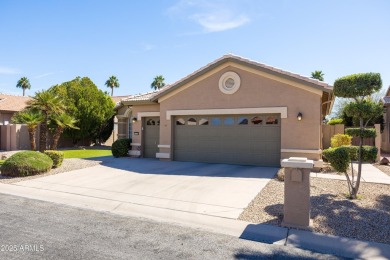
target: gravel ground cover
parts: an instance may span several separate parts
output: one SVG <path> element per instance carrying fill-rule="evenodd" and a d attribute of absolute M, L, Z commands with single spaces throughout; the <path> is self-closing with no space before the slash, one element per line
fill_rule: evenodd
<path fill-rule="evenodd" d="M 348 190 L 346 182 L 338 180 L 315 178 L 311 178 L 311 205 L 312 203 L 311 217 L 313 220 L 313 231 L 316 232 L 358 239 L 390 244 L 390 185 L 366 183 L 362 183 L 359 192 L 361 199 L 355 200 L 349 200 L 345 196 Z M 280 226 L 283 216 L 284 190 L 284 183 L 273 178 L 268 184 L 252 201 L 239 217 L 239 219 L 255 223 L 260 223 L 276 225 Z"/>
<path fill-rule="evenodd" d="M 72 159 L 64 159 L 63 163 L 60 167 L 53 169 L 50 171 L 44 174 L 37 175 L 24 177 L 12 177 L 4 176 L 0 174 L 0 183 L 13 183 L 42 177 L 55 174 L 72 171 L 74 170 L 81 169 L 94 166 L 99 164 L 102 162 L 98 160 L 89 160 L 74 158 L 70 158 Z"/>

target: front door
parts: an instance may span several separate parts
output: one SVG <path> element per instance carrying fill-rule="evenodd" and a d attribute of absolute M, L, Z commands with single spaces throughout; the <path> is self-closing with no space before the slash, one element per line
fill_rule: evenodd
<path fill-rule="evenodd" d="M 160 122 L 160 118 L 158 117 L 147 117 L 145 118 L 144 131 L 144 157 L 149 158 L 156 158 L 156 153 L 158 153 L 159 135 Z"/>

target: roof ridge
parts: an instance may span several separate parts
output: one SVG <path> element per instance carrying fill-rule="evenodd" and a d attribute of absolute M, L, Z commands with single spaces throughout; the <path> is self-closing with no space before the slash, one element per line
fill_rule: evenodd
<path fill-rule="evenodd" d="M 13 94 L 8 94 L 0 92 L 0 95 L 3 95 L 16 97 L 27 98 L 31 98 L 29 96 L 25 96 Z"/>

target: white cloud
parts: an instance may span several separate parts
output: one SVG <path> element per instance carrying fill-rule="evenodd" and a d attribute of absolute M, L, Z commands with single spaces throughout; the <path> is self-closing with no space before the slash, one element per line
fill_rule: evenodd
<path fill-rule="evenodd" d="M 21 72 L 17 69 L 8 67 L 4 67 L 0 66 L 0 74 L 18 74 Z"/>
<path fill-rule="evenodd" d="M 202 26 L 205 32 L 214 32 L 225 31 L 227 30 L 236 28 L 241 26 L 249 22 L 250 20 L 247 16 L 243 15 L 239 15 L 238 17 L 234 17 L 226 16 L 214 13 L 215 14 L 195 14 L 190 18 L 194 20 Z"/>
<path fill-rule="evenodd" d="M 250 22 L 250 17 L 242 10 L 243 8 L 242 1 L 208 1 L 200 0 L 196 1 L 188 0 L 182 0 L 168 9 L 167 13 L 174 18 L 178 17 L 193 21 L 200 25 L 205 33 L 225 31 L 242 26 Z"/>
<path fill-rule="evenodd" d="M 46 73 L 39 75 L 38 75 L 33 78 L 37 79 L 49 76 L 55 74 L 54 72 L 48 72 L 50 73 Z"/>
<path fill-rule="evenodd" d="M 143 44 L 143 49 L 144 51 L 148 51 L 152 50 L 156 48 L 156 46 L 151 44 Z"/>

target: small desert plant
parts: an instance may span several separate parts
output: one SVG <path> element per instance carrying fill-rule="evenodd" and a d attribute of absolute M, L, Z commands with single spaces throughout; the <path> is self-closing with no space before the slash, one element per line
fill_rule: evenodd
<path fill-rule="evenodd" d="M 343 119 L 339 118 L 336 118 L 329 120 L 330 121 L 326 124 L 330 125 L 343 124 Z"/>
<path fill-rule="evenodd" d="M 1 167 L 1 174 L 5 176 L 17 177 L 21 177 L 26 176 L 35 175 L 47 172 L 52 168 L 53 163 L 52 159 L 48 156 L 42 153 L 33 151 L 22 151 L 24 152 L 19 152 L 13 155 L 6 160 Z"/>
<path fill-rule="evenodd" d="M 346 146 L 351 145 L 352 137 L 348 135 L 342 134 L 335 134 L 331 139 L 331 147 L 334 148 L 342 146 Z"/>
<path fill-rule="evenodd" d="M 56 168 L 62 165 L 62 164 L 64 157 L 64 152 L 60 151 L 51 150 L 47 150 L 43 153 L 45 154 L 51 158 L 53 162 L 53 164 L 52 168 Z"/>
<path fill-rule="evenodd" d="M 281 168 L 277 173 L 276 178 L 277 176 L 278 181 L 284 182 L 285 177 L 285 173 L 284 168 Z"/>

